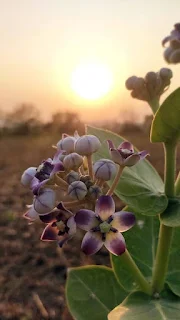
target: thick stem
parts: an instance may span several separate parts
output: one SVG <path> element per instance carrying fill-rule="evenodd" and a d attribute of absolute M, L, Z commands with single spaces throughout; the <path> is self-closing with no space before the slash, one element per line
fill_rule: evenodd
<path fill-rule="evenodd" d="M 165 226 L 166 225 L 161 224 L 159 234 L 159 238 L 157 250 L 155 263 L 154 268 L 152 284 L 153 292 L 156 293 L 160 293 L 163 289 L 166 277 L 166 275 L 168 268 L 169 257 L 172 240 L 173 232 L 173 228 Z"/>
<path fill-rule="evenodd" d="M 154 114 L 155 114 L 159 107 L 159 99 L 157 96 L 156 98 L 150 101 L 148 101 L 148 103 L 150 106 Z"/>
<path fill-rule="evenodd" d="M 126 249 L 125 253 L 124 253 L 119 257 L 125 266 L 126 268 L 133 277 L 135 281 L 138 285 L 141 290 L 149 295 L 153 294 L 152 293 L 152 289 L 150 285 L 141 272 L 132 258 L 127 249 Z"/>
<path fill-rule="evenodd" d="M 94 177 L 93 173 L 92 160 L 92 155 L 88 155 L 87 157 L 86 155 L 88 167 L 88 173 L 92 181 L 93 181 Z"/>
<path fill-rule="evenodd" d="M 121 175 L 124 168 L 124 167 L 119 166 L 118 171 L 112 185 L 111 186 L 107 193 L 107 195 L 110 195 L 110 197 L 113 193 L 119 181 Z"/>
<path fill-rule="evenodd" d="M 172 143 L 166 143 L 164 144 L 165 154 L 165 193 L 167 196 L 168 197 L 174 197 L 175 193 L 175 189 L 174 185 L 175 179 L 176 158 L 176 144 Z"/>
<path fill-rule="evenodd" d="M 163 289 L 165 281 L 168 268 L 169 258 L 172 240 L 173 234 L 173 228 L 165 226 L 166 225 L 161 224 L 159 234 L 159 238 L 158 243 L 155 263 L 154 267 L 152 283 L 153 293 L 160 293 Z M 170 198 L 174 197 L 175 193 L 174 183 L 175 177 L 176 152 L 176 145 L 173 143 L 165 143 L 164 147 L 165 151 L 165 194 Z"/>

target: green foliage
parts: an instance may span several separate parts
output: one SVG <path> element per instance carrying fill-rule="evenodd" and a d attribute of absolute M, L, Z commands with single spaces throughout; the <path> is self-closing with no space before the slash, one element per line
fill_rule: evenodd
<path fill-rule="evenodd" d="M 171 227 L 180 227 L 180 198 L 176 197 L 169 200 L 168 206 L 165 211 L 161 214 L 161 222 L 165 225 Z"/>
<path fill-rule="evenodd" d="M 136 225 L 132 229 L 128 231 L 123 234 L 125 238 L 126 242 L 127 248 L 135 262 L 145 277 L 150 280 L 152 275 L 152 270 L 155 258 L 155 254 L 156 246 L 158 238 L 158 232 L 159 222 L 157 218 L 139 215 L 140 214 L 136 214 Z M 123 258 L 122 261 L 120 256 L 111 255 L 111 260 L 114 271 L 117 278 L 119 282 L 127 291 L 131 291 L 137 287 L 137 285 L 134 281 L 133 277 L 126 268 L 126 267 L 123 263 Z"/>
<path fill-rule="evenodd" d="M 153 299 L 145 294 L 140 292 L 134 292 L 127 297 L 120 306 L 116 307 L 108 316 L 108 320 L 147 320 L 151 319 L 156 320 L 174 320 L 179 318 L 180 310 L 180 299 L 175 296 L 171 293 L 165 293 L 163 297 L 159 299 Z"/>
<path fill-rule="evenodd" d="M 166 282 L 173 293 L 179 296 L 180 298 L 180 228 L 175 228 L 174 230 L 174 234 L 171 249 L 169 263 L 167 278 Z"/>
<path fill-rule="evenodd" d="M 154 142 L 165 142 L 178 140 L 180 133 L 180 88 L 178 88 L 167 97 L 167 98 L 162 104 L 158 110 L 153 121 L 151 131 L 151 141 Z"/>
<path fill-rule="evenodd" d="M 71 313 L 76 320 L 106 320 L 109 312 L 117 305 L 123 301 L 127 294 L 122 287 L 118 284 L 113 272 L 110 268 L 98 266 L 89 266 L 87 267 L 72 268 L 69 270 L 67 282 L 66 293 L 69 308 Z"/>
<path fill-rule="evenodd" d="M 156 170 L 153 167 L 147 160 L 144 160 L 139 162 L 139 163 L 132 167 L 127 167 L 124 169 L 118 185 L 114 193 L 135 212 L 140 213 L 146 215 L 155 215 L 160 213 L 164 211 L 167 206 L 167 199 L 163 192 L 164 192 L 164 186 L 162 181 Z M 102 147 L 96 153 L 94 156 L 94 160 L 96 161 L 102 158 L 110 158 L 109 152 L 106 140 L 111 139 L 117 147 L 124 139 L 118 135 L 109 131 L 87 126 L 87 134 L 92 134 L 98 137 L 102 143 Z"/>

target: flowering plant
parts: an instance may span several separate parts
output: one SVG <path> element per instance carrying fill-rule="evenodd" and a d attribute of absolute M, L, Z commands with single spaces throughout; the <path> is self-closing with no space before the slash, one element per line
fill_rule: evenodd
<path fill-rule="evenodd" d="M 126 82 L 126 87 L 132 91 L 132 96 L 148 102 L 154 114 L 151 130 L 151 143 L 163 142 L 165 154 L 164 182 L 147 159 L 148 151 L 139 151 L 121 137 L 111 132 L 89 126 L 85 135 L 79 136 L 76 131 L 73 137 L 65 134 L 57 144 L 55 156 L 44 161 L 37 167 L 30 167 L 23 174 L 21 180 L 24 186 L 28 186 L 33 194 L 33 202 L 23 217 L 34 223 L 40 219 L 45 226 L 41 237 L 42 241 L 56 241 L 60 247 L 65 246 L 67 241 L 72 241 L 78 233 L 83 234 L 81 248 L 86 255 L 96 254 L 104 245 L 110 253 L 111 268 L 100 266 L 88 266 L 69 269 L 66 290 L 67 302 L 72 316 L 78 320 L 90 319 L 99 320 L 119 320 L 174 319 L 178 319 L 180 310 L 180 261 L 179 257 L 180 229 L 180 174 L 175 181 L 176 169 L 176 149 L 180 134 L 180 88 L 171 93 L 160 106 L 160 97 L 170 84 L 172 73 L 169 68 L 163 68 L 158 72 L 148 72 L 144 79 L 134 76 L 129 78 Z M 165 55 L 167 62 L 178 63 L 179 38 L 179 24 L 175 24 L 175 29 L 162 43 L 171 42 L 167 60 L 167 48 Z M 123 210 L 115 209 L 118 197 L 125 205 Z"/>

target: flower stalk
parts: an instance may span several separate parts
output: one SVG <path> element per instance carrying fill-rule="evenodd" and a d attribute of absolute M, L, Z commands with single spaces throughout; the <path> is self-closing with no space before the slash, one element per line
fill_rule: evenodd
<path fill-rule="evenodd" d="M 172 240 L 173 236 L 173 228 L 161 224 L 159 234 L 159 238 L 155 262 L 153 274 L 152 283 L 153 293 L 160 293 L 163 289 L 165 281 L 168 268 L 169 259 Z M 164 143 L 165 155 L 165 193 L 169 199 L 175 196 L 175 189 L 174 185 L 175 177 L 176 153 L 176 144 L 171 142 L 171 143 Z"/>
<path fill-rule="evenodd" d="M 135 281 L 138 285 L 141 290 L 145 293 L 149 295 L 153 294 L 152 293 L 152 289 L 150 285 L 141 272 L 132 258 L 130 254 L 127 249 L 126 249 L 124 253 L 120 256 L 119 257 L 119 258 L 123 263 L 126 267 L 126 268 L 133 277 Z"/>
<path fill-rule="evenodd" d="M 107 195 L 111 196 L 113 193 L 118 183 L 121 176 L 122 172 L 124 168 L 125 167 L 119 166 L 116 176 L 110 188 L 107 193 Z"/>

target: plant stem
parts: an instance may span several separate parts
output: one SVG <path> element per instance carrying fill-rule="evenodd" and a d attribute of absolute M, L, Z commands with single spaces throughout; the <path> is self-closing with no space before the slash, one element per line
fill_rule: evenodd
<path fill-rule="evenodd" d="M 92 155 L 88 155 L 87 157 L 86 155 L 88 167 L 88 173 L 92 181 L 93 181 L 94 178 L 92 164 Z"/>
<path fill-rule="evenodd" d="M 119 166 L 118 171 L 112 185 L 111 186 L 106 195 L 110 195 L 110 197 L 113 193 L 119 181 L 121 175 L 124 168 L 125 167 Z"/>
<path fill-rule="evenodd" d="M 126 251 L 119 257 L 130 273 L 133 277 L 135 281 L 138 285 L 141 290 L 149 295 L 151 295 L 152 291 L 152 289 L 150 285 L 141 272 L 132 258 L 130 254 L 126 248 Z"/>
<path fill-rule="evenodd" d="M 148 103 L 150 106 L 154 114 L 155 114 L 159 107 L 159 99 L 157 96 L 156 98 L 150 101 L 148 101 Z"/>
<path fill-rule="evenodd" d="M 172 240 L 173 234 L 173 228 L 165 226 L 166 225 L 161 224 L 159 234 L 159 238 L 158 242 L 155 262 L 152 281 L 152 287 L 154 293 L 160 293 L 163 289 L 165 281 L 168 268 L 169 258 Z M 170 198 L 174 197 L 175 193 L 174 183 L 175 177 L 176 154 L 176 143 L 164 143 L 165 155 L 165 194 Z"/>
<path fill-rule="evenodd" d="M 87 200 L 73 200 L 75 201 L 63 202 L 64 207 L 67 209 L 77 207 L 83 205 L 87 203 Z"/>

